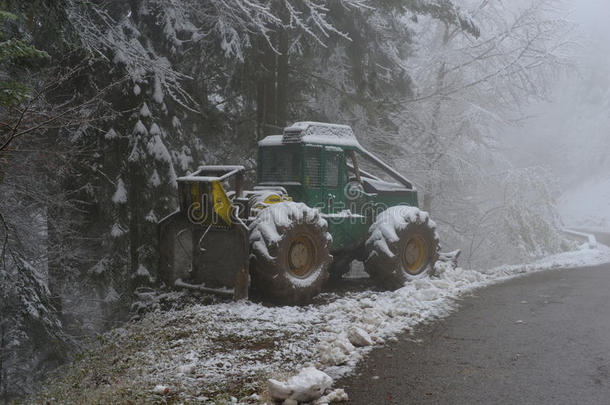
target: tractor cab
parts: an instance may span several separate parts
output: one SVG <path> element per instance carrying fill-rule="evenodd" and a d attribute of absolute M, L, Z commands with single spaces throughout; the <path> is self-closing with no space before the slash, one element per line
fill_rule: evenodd
<path fill-rule="evenodd" d="M 404 205 L 417 206 L 417 193 L 410 181 L 362 147 L 349 126 L 311 122 L 300 122 L 284 129 L 283 135 L 268 136 L 259 142 L 257 189 L 264 189 L 278 187 L 286 191 L 286 196 L 292 200 L 320 210 L 323 216 L 329 223 L 329 229 L 334 236 L 333 249 L 338 250 L 351 249 L 364 242 L 362 235 L 366 235 L 366 229 L 375 219 L 377 214 L 394 205 Z M 276 194 L 275 199 L 286 198 Z"/>
<path fill-rule="evenodd" d="M 283 135 L 268 136 L 259 142 L 258 163 L 258 188 L 273 187 L 283 187 L 292 199 L 320 209 L 324 214 L 336 214 L 349 211 L 353 214 L 361 214 L 358 202 L 385 203 L 389 206 L 400 203 L 417 207 L 417 194 L 411 182 L 362 147 L 349 126 L 311 122 L 299 122 L 285 129 Z"/>

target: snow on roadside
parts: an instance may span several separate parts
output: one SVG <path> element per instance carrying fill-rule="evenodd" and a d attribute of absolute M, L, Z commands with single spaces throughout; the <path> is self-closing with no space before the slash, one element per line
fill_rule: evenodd
<path fill-rule="evenodd" d="M 559 254 L 528 265 L 504 266 L 485 271 L 467 270 L 442 264 L 437 268 L 439 277 L 418 279 L 393 292 L 351 292 L 341 296 L 326 293 L 319 299 L 320 303 L 304 307 L 270 307 L 246 301 L 193 306 L 180 311 L 150 314 L 141 321 L 107 334 L 110 348 L 98 356 L 105 363 L 90 365 L 95 371 L 78 373 L 78 386 L 84 389 L 95 389 L 104 401 L 112 399 L 113 392 L 129 392 L 135 395 L 141 391 L 154 392 L 158 386 L 163 386 L 180 400 L 201 402 L 207 398 L 202 395 L 221 396 L 227 392 L 245 399 L 254 392 L 263 393 L 265 378 L 283 379 L 307 366 L 314 366 L 335 379 L 349 373 L 363 356 L 375 346 L 394 339 L 400 333 L 413 330 L 416 326 L 448 315 L 456 306 L 455 299 L 475 289 L 517 276 L 543 270 L 595 265 L 610 262 L 610 249 L 602 245 L 593 250 L 584 245 L 578 251 Z M 103 372 L 116 375 L 123 386 L 99 394 L 99 386 L 94 377 Z M 74 387 L 74 381 L 66 381 L 66 387 Z"/>

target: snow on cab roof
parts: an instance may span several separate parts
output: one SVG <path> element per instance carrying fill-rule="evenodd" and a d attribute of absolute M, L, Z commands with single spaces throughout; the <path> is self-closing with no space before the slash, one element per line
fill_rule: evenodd
<path fill-rule="evenodd" d="M 284 135 L 273 135 L 265 138 L 259 142 L 259 146 L 272 146 L 284 144 L 299 143 L 308 143 L 328 145 L 361 147 L 351 127 L 346 125 L 333 124 L 316 122 L 296 122 L 291 126 L 284 128 Z"/>

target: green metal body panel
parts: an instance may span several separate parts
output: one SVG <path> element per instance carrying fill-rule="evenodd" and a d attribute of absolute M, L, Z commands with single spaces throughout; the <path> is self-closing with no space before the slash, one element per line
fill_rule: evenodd
<path fill-rule="evenodd" d="M 338 145 L 299 143 L 259 147 L 258 155 L 258 186 L 282 186 L 294 200 L 319 209 L 328 222 L 328 229 L 333 239 L 333 253 L 355 250 L 362 246 L 367 238 L 368 230 L 379 213 L 392 206 L 401 205 L 418 206 L 417 192 L 413 190 L 398 192 L 384 192 L 366 193 L 362 185 L 349 176 L 346 152 L 351 151 L 361 153 L 358 147 Z M 276 159 L 283 155 L 288 155 L 292 163 L 291 167 L 296 173 L 281 173 L 280 177 L 286 181 L 277 181 L 278 176 L 266 171 L 269 159 Z"/>

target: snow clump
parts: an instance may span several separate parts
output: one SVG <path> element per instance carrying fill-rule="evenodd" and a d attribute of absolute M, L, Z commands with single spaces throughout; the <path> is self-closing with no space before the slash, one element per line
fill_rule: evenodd
<path fill-rule="evenodd" d="M 117 183 L 116 189 L 115 192 L 112 197 L 112 201 L 116 204 L 123 204 L 127 202 L 127 191 L 124 183 L 122 179 L 119 179 Z"/>
<path fill-rule="evenodd" d="M 164 385 L 156 385 L 153 390 L 154 393 L 158 395 L 165 395 L 169 394 L 169 387 L 168 387 Z"/>
<path fill-rule="evenodd" d="M 370 346 L 374 344 L 370 336 L 367 332 L 362 329 L 358 327 L 351 327 L 348 333 L 348 337 L 350 342 L 353 346 L 360 347 Z"/>
<path fill-rule="evenodd" d="M 324 392 L 332 386 L 333 382 L 332 378 L 325 373 L 313 367 L 305 367 L 299 373 L 285 381 L 280 381 L 273 379 L 268 379 L 269 388 L 269 392 L 272 398 L 277 401 L 287 400 L 289 399 L 297 402 L 310 402 L 319 398 L 324 394 Z"/>

